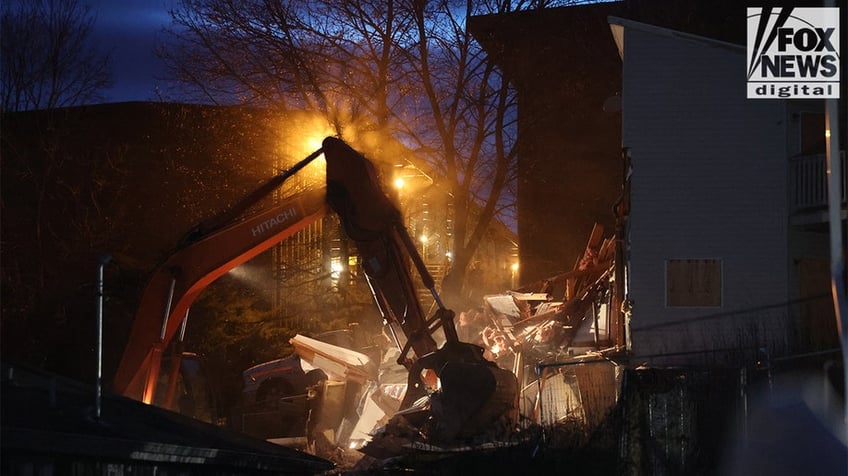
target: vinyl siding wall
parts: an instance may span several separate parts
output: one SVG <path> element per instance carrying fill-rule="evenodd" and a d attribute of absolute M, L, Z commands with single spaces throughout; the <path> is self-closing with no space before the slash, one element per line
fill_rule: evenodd
<path fill-rule="evenodd" d="M 623 71 L 623 146 L 630 148 L 632 170 L 629 233 L 630 297 L 635 306 L 630 324 L 633 353 L 644 356 L 725 348 L 748 344 L 754 334 L 757 341 L 778 330 L 780 318 L 774 311 L 759 308 L 787 301 L 787 249 L 786 146 L 784 101 L 745 99 L 745 49 L 648 29 L 625 28 Z M 722 294 L 720 307 L 670 307 L 666 305 L 666 261 L 678 259 L 721 259 Z"/>

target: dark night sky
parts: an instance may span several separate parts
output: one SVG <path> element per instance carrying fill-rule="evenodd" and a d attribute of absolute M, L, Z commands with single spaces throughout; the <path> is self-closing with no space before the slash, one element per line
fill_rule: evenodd
<path fill-rule="evenodd" d="M 104 92 L 106 102 L 157 100 L 156 87 L 164 73 L 163 67 L 153 51 L 154 46 L 165 38 L 160 31 L 171 22 L 167 9 L 174 7 L 178 0 L 82 0 L 81 4 L 90 6 L 95 19 L 93 38 L 111 56 L 114 86 Z"/>

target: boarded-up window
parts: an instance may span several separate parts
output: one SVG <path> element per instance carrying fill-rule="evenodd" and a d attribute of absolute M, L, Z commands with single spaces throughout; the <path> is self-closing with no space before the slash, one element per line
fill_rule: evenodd
<path fill-rule="evenodd" d="M 670 260 L 666 262 L 667 305 L 671 307 L 716 307 L 721 306 L 722 288 L 722 262 L 718 259 L 686 259 L 682 260 Z"/>

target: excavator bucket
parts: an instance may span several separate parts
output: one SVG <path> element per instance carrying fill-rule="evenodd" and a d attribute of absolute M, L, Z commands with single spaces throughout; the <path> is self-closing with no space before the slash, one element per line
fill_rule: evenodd
<path fill-rule="evenodd" d="M 513 373 L 503 369 L 483 357 L 483 349 L 476 345 L 456 340 L 451 332 L 447 332 L 448 340 L 439 350 L 421 357 L 410 367 L 407 393 L 401 405 L 402 409 L 410 408 L 427 393 L 421 376 L 424 369 L 433 370 L 439 378 L 440 388 L 429 396 L 429 418 L 423 431 L 431 443 L 451 445 L 472 440 L 486 440 L 499 439 L 509 434 L 514 426 L 517 415 L 517 379 Z M 446 310 L 447 318 L 453 315 L 452 311 Z"/>
<path fill-rule="evenodd" d="M 417 360 L 410 370 L 407 392 L 398 412 L 391 417 L 388 422 L 371 435 L 371 440 L 359 450 L 373 458 L 382 459 L 414 454 L 423 449 L 428 452 L 452 452 L 458 449 L 507 440 L 517 426 L 517 380 L 513 373 L 500 368 L 482 357 L 482 348 L 472 344 L 448 341 L 442 348 Z M 431 394 L 420 389 L 421 379 L 417 378 L 425 368 L 433 370 L 439 375 L 440 388 Z"/>
<path fill-rule="evenodd" d="M 459 362 L 446 364 L 440 375 L 441 389 L 433 394 L 430 399 L 432 422 L 428 437 L 434 442 L 450 442 L 463 441 L 471 438 L 498 439 L 509 434 L 514 425 L 517 393 L 517 382 L 514 374 L 495 365 Z"/>

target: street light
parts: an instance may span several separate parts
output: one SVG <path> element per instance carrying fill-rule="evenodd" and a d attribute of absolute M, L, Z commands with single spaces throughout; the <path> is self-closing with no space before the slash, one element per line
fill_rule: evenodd
<path fill-rule="evenodd" d="M 340 278 L 341 274 L 344 269 L 343 265 L 341 263 L 339 258 L 332 258 L 331 267 L 330 272 L 331 270 L 331 277 L 333 280 L 337 280 Z"/>

